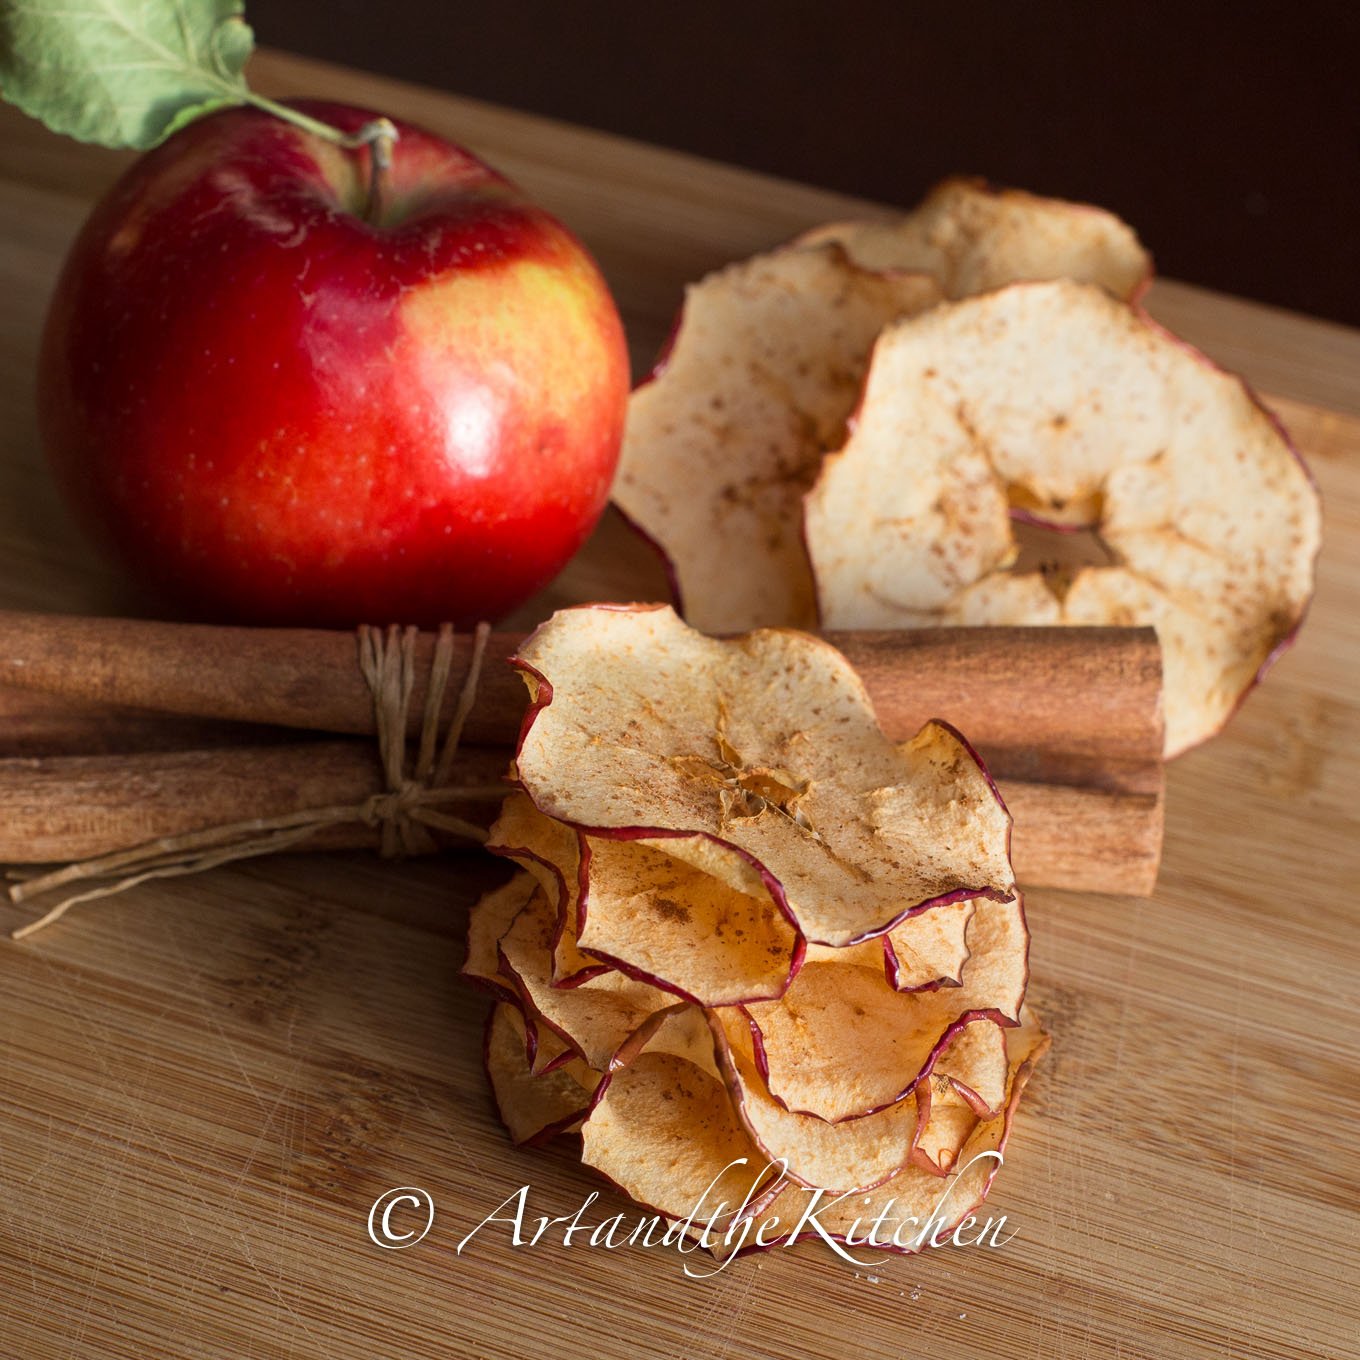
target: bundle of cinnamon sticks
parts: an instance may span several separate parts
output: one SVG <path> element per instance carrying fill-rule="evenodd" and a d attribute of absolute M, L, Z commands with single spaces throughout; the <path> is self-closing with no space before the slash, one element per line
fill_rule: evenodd
<path fill-rule="evenodd" d="M 374 698 L 357 665 L 354 634 L 309 630 L 235 628 L 0 612 L 0 863 L 33 864 L 82 859 L 207 827 L 364 800 L 385 786 L 374 740 Z M 931 716 L 948 719 L 978 746 L 1014 815 L 1013 858 L 1021 884 L 1136 894 L 1151 892 L 1160 859 L 1163 800 L 1160 652 L 1152 629 L 974 628 L 828 634 L 861 674 L 888 735 L 904 740 Z M 494 814 L 527 699 L 522 679 L 507 663 L 522 635 L 492 634 L 458 755 L 456 782 L 470 791 L 460 815 L 487 825 Z M 306 841 L 306 849 L 377 844 L 375 829 L 356 823 L 326 828 Z M 419 637 L 408 734 L 421 722 L 433 635 Z M 458 637 L 443 704 L 451 710 L 470 662 L 471 639 Z"/>

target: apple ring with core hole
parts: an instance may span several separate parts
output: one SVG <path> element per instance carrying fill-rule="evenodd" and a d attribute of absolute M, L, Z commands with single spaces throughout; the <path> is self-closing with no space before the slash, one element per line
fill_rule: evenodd
<path fill-rule="evenodd" d="M 1164 651 L 1166 755 L 1173 756 L 1216 733 L 1300 624 L 1311 596 L 1321 529 L 1320 501 L 1310 475 L 1280 426 L 1242 381 L 1097 286 L 1058 281 L 1018 284 L 899 322 L 877 341 L 859 410 L 844 448 L 827 458 L 805 504 L 805 528 L 822 624 L 835 629 L 1000 624 L 1154 625 Z M 1027 564 L 1024 536 L 1046 529 L 1051 560 Z M 1083 542 L 1098 551 L 1073 562 Z"/>

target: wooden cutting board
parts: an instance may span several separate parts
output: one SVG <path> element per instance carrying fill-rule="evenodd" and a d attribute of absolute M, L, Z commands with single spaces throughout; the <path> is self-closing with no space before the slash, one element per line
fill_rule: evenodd
<path fill-rule="evenodd" d="M 505 871 L 480 855 L 398 866 L 358 856 L 266 860 L 94 904 L 26 946 L 0 942 L 0 1356 L 51 1357 L 557 1357 L 823 1360 L 828 1357 L 1324 1357 L 1360 1355 L 1357 1189 L 1357 836 L 1360 622 L 1360 334 L 1175 284 L 1158 283 L 1150 305 L 1159 317 L 1264 388 L 1308 455 L 1326 497 L 1328 523 L 1317 602 L 1299 643 L 1222 737 L 1172 768 L 1163 885 L 1151 902 L 1046 893 L 1032 896 L 1034 995 L 1056 1039 L 1024 1103 L 991 1206 L 1017 1234 L 1000 1250 L 946 1250 L 857 1270 L 815 1244 L 738 1262 L 712 1280 L 688 1280 L 672 1251 L 510 1248 L 504 1228 L 456 1244 L 507 1196 L 528 1183 L 532 1214 L 570 1214 L 594 1185 L 564 1151 L 515 1152 L 493 1118 L 478 1059 L 484 1001 L 456 980 L 467 904 Z M 573 225 L 598 254 L 621 301 L 640 363 L 654 351 L 687 279 L 862 204 L 682 156 L 290 58 L 261 56 L 254 77 L 269 92 L 324 94 L 384 108 L 470 143 Z M 66 243 L 121 158 L 59 140 L 7 109 L 0 113 L 0 604 L 92 612 L 136 609 L 68 528 L 35 452 L 30 386 L 40 317 Z M 646 559 L 610 524 L 526 622 L 561 601 L 658 591 Z M 433 1231 L 411 1250 L 379 1250 L 366 1234 L 368 1209 L 385 1189 L 424 1188 L 437 1205 Z M 606 1195 L 596 1219 L 623 1206 Z"/>

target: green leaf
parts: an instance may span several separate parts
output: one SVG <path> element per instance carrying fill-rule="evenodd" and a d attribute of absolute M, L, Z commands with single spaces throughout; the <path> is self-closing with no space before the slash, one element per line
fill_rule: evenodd
<path fill-rule="evenodd" d="M 0 0 L 0 95 L 57 132 L 112 147 L 149 148 L 192 119 L 222 105 L 243 103 L 248 94 L 242 71 L 253 46 L 253 34 L 243 18 L 243 0 Z"/>

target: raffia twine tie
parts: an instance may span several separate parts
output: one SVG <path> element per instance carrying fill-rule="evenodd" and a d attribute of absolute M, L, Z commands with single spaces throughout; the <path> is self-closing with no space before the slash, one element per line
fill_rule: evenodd
<path fill-rule="evenodd" d="M 440 627 L 431 661 L 419 739 L 412 762 L 405 739 L 416 673 L 417 628 L 358 629 L 358 662 L 373 697 L 377 746 L 386 788 L 357 804 L 322 807 L 232 823 L 161 838 L 68 865 L 10 886 L 9 897 L 16 904 L 79 883 L 104 880 L 64 897 L 42 917 L 15 930 L 11 938 L 22 940 L 56 921 L 77 904 L 117 894 L 152 879 L 192 874 L 239 860 L 289 850 L 331 827 L 359 822 L 380 831 L 379 852 L 387 857 L 426 854 L 438 848 L 434 831 L 485 843 L 486 830 L 446 810 L 449 805 L 501 795 L 502 789 L 457 786 L 450 782 L 463 729 L 474 704 L 491 626 L 481 622 L 474 632 L 469 668 L 453 712 L 441 736 L 440 719 L 455 650 L 452 625 Z"/>

